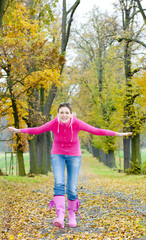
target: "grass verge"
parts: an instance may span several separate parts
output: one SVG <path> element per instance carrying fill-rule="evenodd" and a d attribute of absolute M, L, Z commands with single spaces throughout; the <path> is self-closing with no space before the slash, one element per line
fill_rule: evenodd
<path fill-rule="evenodd" d="M 95 174 L 102 178 L 118 179 L 120 180 L 129 181 L 138 182 L 145 181 L 146 179 L 146 175 L 126 175 L 125 173 L 121 172 L 120 174 L 117 170 L 118 169 L 111 169 L 103 164 L 104 163 L 99 162 L 99 160 L 98 159 L 93 157 L 90 153 L 86 152 L 83 154 L 82 155 L 82 165 L 85 171 L 88 172 L 90 171 Z"/>

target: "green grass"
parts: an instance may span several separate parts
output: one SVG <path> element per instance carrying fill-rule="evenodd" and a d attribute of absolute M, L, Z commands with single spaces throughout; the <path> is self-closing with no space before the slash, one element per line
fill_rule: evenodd
<path fill-rule="evenodd" d="M 145 162 L 146 162 L 146 148 L 144 149 L 142 149 L 141 152 L 142 164 Z"/>
<path fill-rule="evenodd" d="M 116 165 L 118 169 L 124 170 L 124 154 L 123 150 L 119 150 L 115 152 L 116 161 Z M 146 149 L 144 148 L 142 149 L 141 150 L 141 156 L 142 166 L 143 164 L 146 160 Z"/>
<path fill-rule="evenodd" d="M 12 162 L 11 154 L 9 152 L 6 156 L 6 160 L 5 157 L 5 153 L 0 153 L 0 169 L 3 169 L 1 170 L 9 175 L 12 174 L 12 167 L 10 167 L 10 165 L 12 166 L 10 163 L 11 162 Z M 24 153 L 24 161 L 26 174 L 30 173 L 29 172 L 30 167 L 29 162 L 29 153 Z M 16 158 L 16 154 L 13 154 L 13 171 L 13 175 L 17 175 L 18 169 Z"/>
<path fill-rule="evenodd" d="M 46 182 L 47 179 L 48 181 L 48 177 L 45 175 L 38 175 L 34 177 L 30 177 L 26 176 L 22 177 L 20 176 L 11 175 L 7 176 L 0 176 L 1 179 L 4 179 L 8 182 L 22 183 L 23 185 L 23 183 L 27 184 L 32 183 L 41 183 Z M 51 174 L 53 173 L 48 173 Z"/>
<path fill-rule="evenodd" d="M 116 165 L 117 169 L 123 170 L 124 172 L 124 155 L 123 150 L 120 150 L 115 152 Z M 142 171 L 146 171 L 145 170 L 144 162 L 146 165 L 146 148 L 144 149 L 145 148 L 141 149 L 141 167 Z"/>
<path fill-rule="evenodd" d="M 126 175 L 124 172 L 120 173 L 116 170 L 118 169 L 111 169 L 106 166 L 102 163 L 96 158 L 92 157 L 92 155 L 86 151 L 84 152 L 86 153 L 82 154 L 83 160 L 83 167 L 84 167 L 86 171 L 91 171 L 95 174 L 102 178 L 110 178 L 119 179 L 127 181 L 143 181 L 146 177 L 145 175 Z"/>

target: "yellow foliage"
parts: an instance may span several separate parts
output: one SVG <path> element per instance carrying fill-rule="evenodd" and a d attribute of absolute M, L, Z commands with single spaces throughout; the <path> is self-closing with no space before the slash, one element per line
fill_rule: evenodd
<path fill-rule="evenodd" d="M 46 69 L 42 71 L 37 71 L 33 72 L 27 77 L 25 79 L 25 88 L 29 87 L 27 88 L 33 87 L 42 86 L 46 89 L 48 89 L 49 85 L 50 87 L 53 81 L 57 86 L 61 83 L 59 82 L 60 76 L 60 74 L 59 69 L 54 70 L 50 69 Z"/>
<path fill-rule="evenodd" d="M 140 95 L 138 99 L 138 100 L 142 107 L 146 107 L 146 72 L 143 71 L 141 74 L 137 74 L 134 78 L 133 76 L 133 81 L 137 86 L 139 89 Z"/>

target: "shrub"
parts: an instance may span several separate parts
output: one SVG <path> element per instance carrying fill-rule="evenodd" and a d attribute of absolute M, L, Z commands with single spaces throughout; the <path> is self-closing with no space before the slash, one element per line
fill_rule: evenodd
<path fill-rule="evenodd" d="M 141 174 L 141 165 L 140 165 L 136 163 L 131 163 L 131 170 L 130 168 L 126 169 L 126 173 L 127 175 L 132 174 L 138 175 Z"/>

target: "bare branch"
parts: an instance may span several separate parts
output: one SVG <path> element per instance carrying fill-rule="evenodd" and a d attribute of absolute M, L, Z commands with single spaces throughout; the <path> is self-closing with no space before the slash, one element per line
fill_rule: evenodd
<path fill-rule="evenodd" d="M 138 72 L 142 69 L 144 68 L 140 67 L 135 69 L 131 72 L 131 74 L 132 76 Z"/>
<path fill-rule="evenodd" d="M 6 140 L 1 139 L 0 142 L 8 142 L 13 140 L 15 138 L 10 138 L 12 139 L 4 139 Z"/>
<path fill-rule="evenodd" d="M 68 15 L 72 10 L 75 11 L 75 10 L 79 4 L 80 2 L 80 0 L 77 0 L 72 6 L 66 13 Z"/>
<path fill-rule="evenodd" d="M 144 14 L 145 9 L 143 9 L 139 0 L 136 0 L 136 1 L 138 5 L 138 7 L 140 11 L 143 18 L 144 22 L 146 22 L 146 17 L 145 12 Z"/>
<path fill-rule="evenodd" d="M 80 3 L 80 0 L 77 0 L 67 13 L 66 8 L 66 4 L 65 0 L 64 1 L 64 8 L 63 13 L 62 28 L 62 44 L 61 53 L 63 53 L 67 50 L 66 49 L 68 42 L 70 34 L 71 25 L 73 20 L 73 16 L 75 11 L 77 7 Z M 67 15 L 70 11 L 71 12 L 68 23 L 67 27 L 67 31 L 66 29 L 66 25 Z M 62 73 L 63 68 L 61 71 Z"/>
<path fill-rule="evenodd" d="M 127 38 L 121 37 L 122 38 L 118 38 L 117 41 L 120 42 L 124 40 L 128 41 L 129 42 L 134 42 L 138 43 L 146 48 L 146 44 L 144 42 L 140 41 L 141 40 Z"/>
<path fill-rule="evenodd" d="M 76 32 L 80 37 L 87 45 L 88 47 L 89 45 L 89 53 L 83 46 L 82 47 L 80 43 L 79 46 L 87 52 L 90 56 L 91 62 L 92 60 L 93 59 L 95 54 L 94 53 L 94 49 L 93 49 L 91 44 L 88 40 L 87 42 L 87 39 L 83 38 L 80 33 L 76 31 Z M 90 49 L 92 53 L 92 54 L 91 56 Z"/>
<path fill-rule="evenodd" d="M 93 93 L 91 88 L 89 86 L 88 81 L 83 78 L 82 77 L 82 81 L 86 84 L 85 85 L 88 89 L 92 97 L 94 103 L 97 107 L 97 101 L 96 103 L 95 97 Z"/>
<path fill-rule="evenodd" d="M 133 19 L 136 14 L 141 13 L 141 11 L 139 10 L 135 12 L 134 12 L 132 16 L 129 18 L 130 20 Z M 145 21 L 146 23 L 146 20 L 144 20 Z M 146 10 L 145 8 L 144 10 Z"/>

